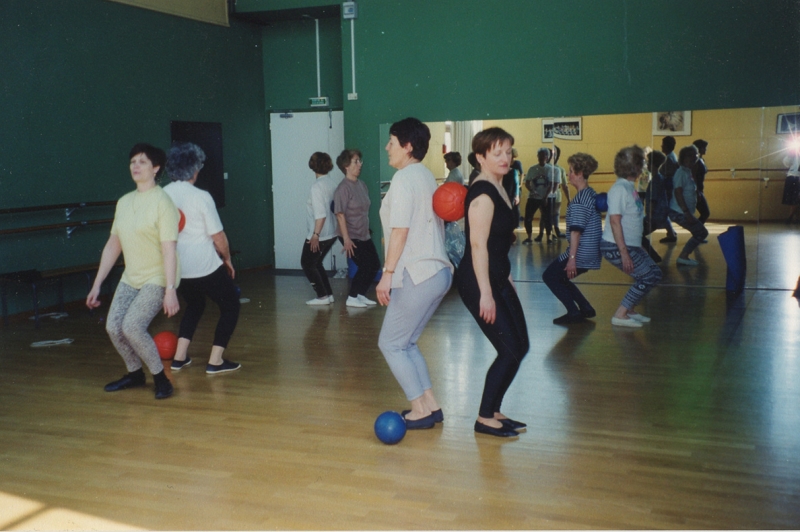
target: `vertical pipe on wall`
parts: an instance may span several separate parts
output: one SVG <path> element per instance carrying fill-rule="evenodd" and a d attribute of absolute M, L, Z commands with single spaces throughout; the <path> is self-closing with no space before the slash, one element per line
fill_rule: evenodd
<path fill-rule="evenodd" d="M 316 39 L 316 57 L 317 79 L 317 96 L 321 97 L 321 84 L 320 77 L 321 79 L 320 70 L 320 51 L 319 28 L 319 23 L 318 19 L 315 19 Z"/>
<path fill-rule="evenodd" d="M 351 30 L 351 59 L 352 81 L 352 93 L 357 94 L 356 85 L 355 57 L 354 31 L 354 20 L 352 19 L 350 20 Z"/>

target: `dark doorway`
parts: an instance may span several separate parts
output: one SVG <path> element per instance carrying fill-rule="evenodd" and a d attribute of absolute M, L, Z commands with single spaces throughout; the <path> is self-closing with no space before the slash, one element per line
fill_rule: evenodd
<path fill-rule="evenodd" d="M 190 142 L 199 146 L 206 153 L 206 160 L 195 184 L 198 188 L 208 191 L 214 199 L 217 208 L 225 207 L 224 170 L 222 140 L 222 123 L 171 121 L 171 137 L 172 143 L 179 142 Z"/>

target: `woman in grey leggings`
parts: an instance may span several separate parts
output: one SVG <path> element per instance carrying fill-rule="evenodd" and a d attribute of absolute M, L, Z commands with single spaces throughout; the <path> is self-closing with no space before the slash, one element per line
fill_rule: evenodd
<path fill-rule="evenodd" d="M 87 306 L 92 309 L 100 306 L 99 296 L 102 284 L 119 257 L 120 253 L 124 255 L 126 267 L 113 298 L 106 321 L 106 329 L 112 342 L 122 358 L 128 371 L 122 378 L 105 385 L 105 391 L 111 392 L 145 385 L 144 363 L 154 378 L 156 400 L 172 396 L 173 387 L 166 375 L 156 346 L 147 329 L 154 316 L 162 309 L 169 318 L 180 310 L 176 290 L 178 280 L 178 268 L 176 252 L 179 216 L 177 210 L 169 196 L 155 182 L 164 166 L 166 157 L 162 150 L 147 144 L 136 144 L 130 152 L 130 171 L 137 188 L 124 196 L 118 201 L 110 236 L 103 250 L 95 282 L 86 299 Z"/>
<path fill-rule="evenodd" d="M 386 245 L 385 262 L 381 279 L 376 289 L 379 304 L 388 306 L 380 334 L 378 344 L 391 370 L 411 404 L 411 409 L 403 412 L 407 429 L 428 429 L 443 421 L 442 411 L 434 395 L 426 362 L 417 344 L 418 339 L 452 283 L 452 268 L 444 248 L 444 221 L 433 213 L 432 198 L 436 188 L 436 182 L 431 172 L 420 162 L 427 153 L 431 134 L 427 126 L 415 118 L 407 118 L 393 124 L 390 129 L 390 139 L 386 147 L 390 165 L 398 170 L 393 176 L 390 187 L 381 204 L 380 214 Z"/>

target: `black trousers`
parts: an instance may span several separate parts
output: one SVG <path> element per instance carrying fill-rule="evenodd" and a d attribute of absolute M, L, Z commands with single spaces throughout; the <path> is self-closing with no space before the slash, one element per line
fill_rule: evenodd
<path fill-rule="evenodd" d="M 569 316 L 580 316 L 582 312 L 592 309 L 592 306 L 568 276 L 565 270 L 566 265 L 569 257 L 562 259 L 557 259 L 550 264 L 543 274 L 542 279 L 551 291 L 565 307 Z M 577 276 L 589 271 L 586 268 L 577 268 Z"/>
<path fill-rule="evenodd" d="M 474 274 L 470 271 L 466 273 L 456 270 L 456 283 L 463 302 L 485 335 L 497 352 L 497 356 L 487 372 L 479 412 L 480 417 L 493 418 L 495 413 L 501 411 L 501 405 L 505 394 L 518 372 L 521 362 L 529 350 L 529 341 L 525 316 L 515 289 L 507 278 L 491 286 L 496 308 L 496 318 L 494 324 L 488 324 L 480 316 L 480 294 Z"/>
<path fill-rule="evenodd" d="M 178 289 L 179 295 L 185 300 L 186 306 L 179 330 L 179 337 L 191 340 L 205 309 L 206 296 L 219 306 L 220 314 L 215 333 L 213 345 L 226 348 L 238 322 L 240 308 L 239 293 L 229 275 L 225 266 L 221 265 L 217 270 L 205 277 L 190 279 L 182 279 Z"/>
<path fill-rule="evenodd" d="M 301 266 L 307 278 L 315 291 L 318 298 L 329 296 L 333 294 L 327 274 L 322 264 L 323 260 L 335 242 L 335 237 L 319 242 L 319 252 L 312 252 L 310 245 L 310 241 L 306 240 L 304 243 L 301 256 Z"/>
<path fill-rule="evenodd" d="M 707 201 L 702 191 L 697 193 L 697 203 L 696 207 L 699 215 L 698 219 L 701 223 L 705 224 L 710 215 L 710 212 Z"/>
<path fill-rule="evenodd" d="M 349 295 L 351 297 L 356 297 L 359 295 L 365 295 L 375 278 L 377 273 L 381 267 L 379 256 L 372 240 L 353 240 L 355 247 L 354 253 L 351 258 L 358 268 L 356 274 L 352 280 Z"/>
<path fill-rule="evenodd" d="M 545 209 L 544 200 L 529 197 L 526 203 L 524 221 L 524 226 L 529 239 L 532 235 L 532 221 L 537 210 L 539 210 L 541 219 L 545 219 Z M 539 234 L 541 235 L 542 229 L 541 221 Z"/>

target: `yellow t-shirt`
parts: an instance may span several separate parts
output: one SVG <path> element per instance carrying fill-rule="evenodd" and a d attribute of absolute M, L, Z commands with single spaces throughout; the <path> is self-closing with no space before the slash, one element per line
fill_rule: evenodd
<path fill-rule="evenodd" d="M 166 282 L 161 242 L 177 241 L 179 217 L 178 211 L 170 198 L 158 185 L 144 192 L 133 191 L 125 195 L 118 201 L 111 233 L 119 238 L 125 261 L 125 268 L 121 281 L 136 289 L 141 289 L 144 284 L 154 284 L 165 288 Z M 177 263 L 176 287 L 180 278 L 180 265 Z"/>

